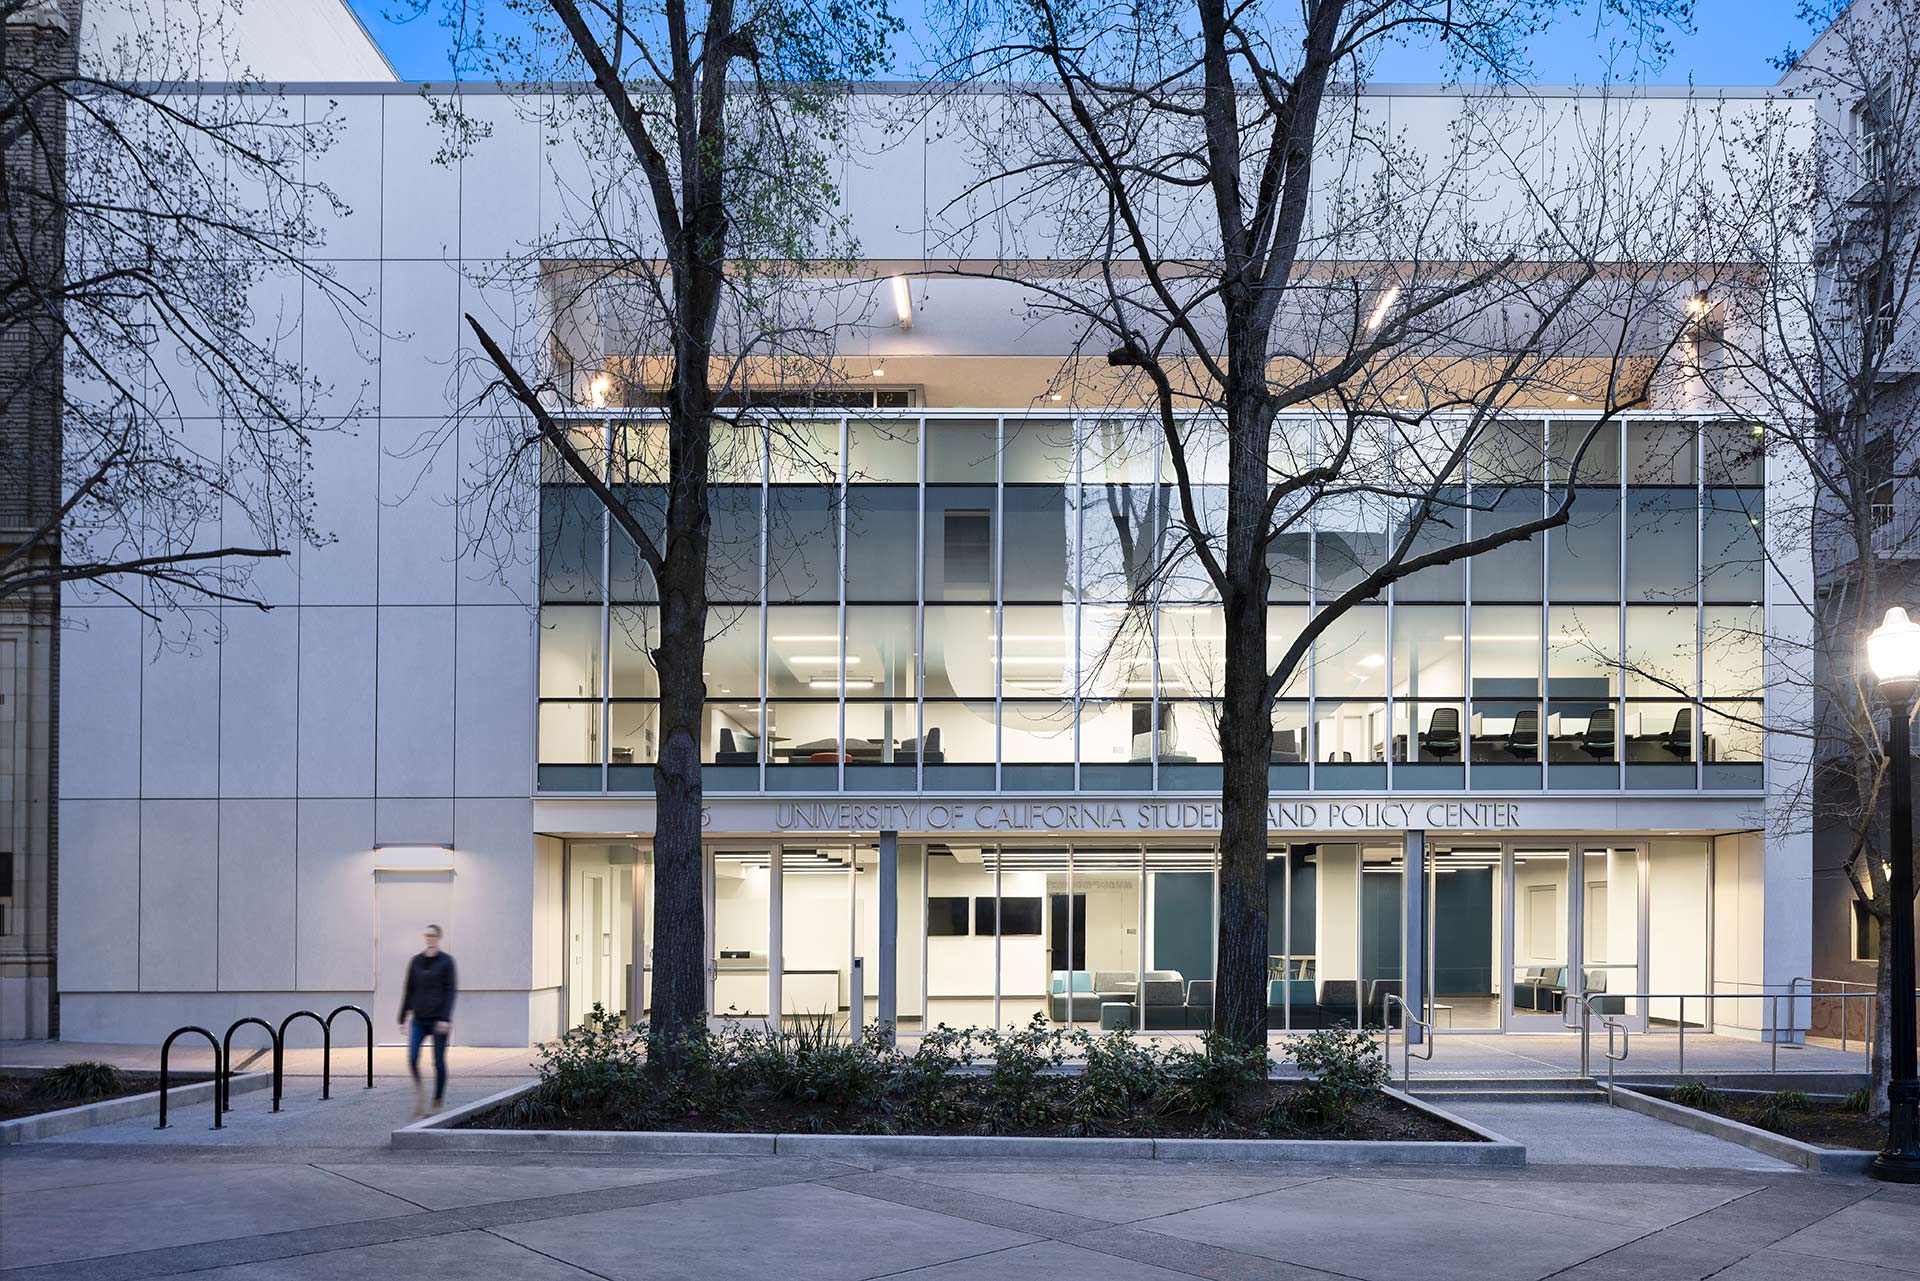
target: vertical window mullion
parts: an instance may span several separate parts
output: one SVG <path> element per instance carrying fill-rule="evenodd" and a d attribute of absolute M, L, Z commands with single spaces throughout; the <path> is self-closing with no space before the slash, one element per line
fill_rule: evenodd
<path fill-rule="evenodd" d="M 602 528 L 600 585 L 601 627 L 601 668 L 597 693 L 599 705 L 599 737 L 598 750 L 601 793 L 610 790 L 610 757 L 611 713 L 610 709 L 611 583 L 610 556 L 612 513 L 604 510 L 599 513 Z M 612 485 L 612 428 L 610 423 L 602 423 L 602 482 Z"/>
<path fill-rule="evenodd" d="M 1628 501 L 1627 444 L 1632 420 L 1625 420 L 1617 433 L 1616 458 L 1618 481 L 1618 541 L 1617 628 L 1615 665 L 1616 687 L 1614 691 L 1615 719 L 1615 790 L 1624 790 L 1627 759 L 1625 668 L 1627 617 L 1628 527 L 1630 523 Z"/>
<path fill-rule="evenodd" d="M 1705 699 L 1704 694 L 1704 584 L 1705 458 L 1705 421 L 1696 421 L 1694 425 L 1696 474 L 1695 484 L 1696 574 L 1694 607 L 1696 634 L 1694 686 L 1691 692 L 1693 701 L 1693 743 L 1690 750 L 1694 758 L 1696 790 L 1704 790 Z"/>
<path fill-rule="evenodd" d="M 1005 748 L 1004 715 L 1005 687 L 1004 656 L 1005 645 L 1003 568 L 1004 552 L 1004 499 L 1005 489 L 1004 466 L 1006 432 L 1004 416 L 997 416 L 996 427 L 994 514 L 990 533 L 991 555 L 990 566 L 990 615 L 993 631 L 994 663 L 994 734 L 995 740 L 994 791 L 999 792 L 1003 786 L 1003 760 Z"/>
<path fill-rule="evenodd" d="M 1472 719 L 1474 707 L 1473 661 L 1474 649 L 1474 572 L 1476 556 L 1466 556 L 1462 568 L 1463 702 L 1462 744 L 1463 787 L 1469 791 L 1473 788 L 1473 746 Z M 1466 536 L 1469 541 L 1477 535 L 1477 502 L 1476 477 L 1472 464 L 1473 449 L 1470 442 L 1462 460 L 1463 482 L 1461 488 L 1466 506 L 1464 514 L 1468 526 Z"/>
<path fill-rule="evenodd" d="M 1076 792 L 1082 788 L 1083 731 L 1082 677 L 1084 612 L 1085 604 L 1084 589 L 1085 535 L 1084 444 L 1082 433 L 1085 419 L 1074 418 L 1070 430 L 1070 439 L 1073 443 L 1073 474 L 1071 484 L 1074 516 L 1073 557 L 1073 625 L 1070 639 L 1072 659 L 1070 669 L 1073 728 L 1073 785 Z"/>
<path fill-rule="evenodd" d="M 758 581 L 760 740 L 756 766 L 759 789 L 764 793 L 767 788 L 767 770 L 773 737 L 769 719 L 769 691 L 770 687 L 768 583 L 769 531 L 771 516 L 770 493 L 770 443 L 767 427 L 763 423 L 760 429 L 762 447 L 762 472 L 760 490 Z M 780 1014 L 775 1011 L 776 1025 Z"/>
<path fill-rule="evenodd" d="M 1317 709 L 1317 656 L 1318 644 L 1317 639 L 1309 646 L 1307 656 L 1307 697 L 1308 723 L 1306 732 L 1308 777 L 1307 786 L 1309 791 L 1317 790 L 1317 760 L 1319 753 Z M 1309 497 L 1312 508 L 1307 514 L 1308 546 L 1308 564 L 1307 603 L 1309 626 L 1315 621 L 1318 599 L 1317 569 L 1318 551 L 1318 502 Z M 1308 458 L 1310 466 L 1317 466 L 1320 443 L 1318 425 L 1309 425 Z"/>
<path fill-rule="evenodd" d="M 838 422 L 839 454 L 836 491 L 838 508 L 835 526 L 837 533 L 838 669 L 838 727 L 836 761 L 836 789 L 843 792 L 846 786 L 847 738 L 846 732 L 848 683 L 847 678 L 847 543 L 847 506 L 849 493 L 848 464 L 848 419 L 843 415 Z"/>
<path fill-rule="evenodd" d="M 914 418 L 916 425 L 917 472 L 916 549 L 915 574 L 916 580 L 915 603 L 916 618 L 915 693 L 918 741 L 915 756 L 915 791 L 924 791 L 928 730 L 925 717 L 925 623 L 926 593 L 925 570 L 926 542 L 926 473 L 927 419 L 922 415 Z M 996 943 L 996 967 L 998 954 Z"/>

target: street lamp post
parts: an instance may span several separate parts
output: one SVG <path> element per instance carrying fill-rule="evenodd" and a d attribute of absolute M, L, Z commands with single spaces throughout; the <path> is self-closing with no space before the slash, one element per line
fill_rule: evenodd
<path fill-rule="evenodd" d="M 1910 621 L 1904 609 L 1892 608 L 1867 640 L 1867 656 L 1882 693 L 1890 705 L 1890 798 L 1888 931 L 1882 943 L 1889 949 L 1891 1001 L 1888 1023 L 1891 1043 L 1888 1144 L 1871 1165 L 1872 1176 L 1889 1182 L 1920 1183 L 1920 1080 L 1916 1079 L 1915 978 L 1912 769 L 1909 727 L 1914 695 L 1920 684 L 1920 625 Z"/>

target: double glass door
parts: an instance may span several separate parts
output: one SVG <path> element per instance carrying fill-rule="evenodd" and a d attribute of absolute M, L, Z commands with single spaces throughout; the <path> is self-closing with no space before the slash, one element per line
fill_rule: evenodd
<path fill-rule="evenodd" d="M 1430 1020 L 1438 1031 L 1563 1031 L 1578 1024 L 1579 995 L 1585 994 L 1590 1012 L 1644 1019 L 1642 976 L 1646 973 L 1646 850 L 1633 843 L 1531 842 L 1431 847 L 1427 860 L 1426 989 Z"/>

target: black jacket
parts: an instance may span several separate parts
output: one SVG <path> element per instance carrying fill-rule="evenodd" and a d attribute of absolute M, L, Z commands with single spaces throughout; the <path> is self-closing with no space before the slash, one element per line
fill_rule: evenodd
<path fill-rule="evenodd" d="M 431 957 L 424 953 L 416 954 L 409 962 L 400 1016 L 404 1020 L 410 1011 L 414 1019 L 422 1021 L 450 1021 L 457 992 L 456 972 L 453 957 L 443 951 Z"/>

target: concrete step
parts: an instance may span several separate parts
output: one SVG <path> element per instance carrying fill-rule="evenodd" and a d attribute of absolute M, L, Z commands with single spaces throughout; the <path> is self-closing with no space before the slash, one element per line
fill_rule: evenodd
<path fill-rule="evenodd" d="M 1606 1099 L 1604 1091 L 1584 1088 L 1516 1090 L 1425 1090 L 1417 1089 L 1411 1092 L 1419 1099 L 1437 1104 L 1501 1102 L 1508 1103 L 1603 1103 Z"/>
<path fill-rule="evenodd" d="M 1430 1078 L 1414 1081 L 1407 1091 L 1417 1097 L 1437 1103 L 1456 1102 L 1600 1102 L 1605 1100 L 1604 1090 L 1592 1082 L 1576 1078 Z"/>

